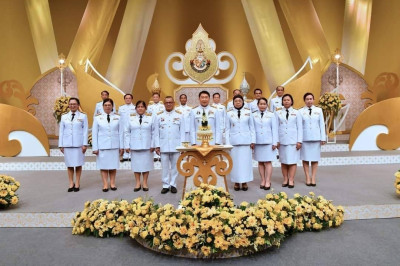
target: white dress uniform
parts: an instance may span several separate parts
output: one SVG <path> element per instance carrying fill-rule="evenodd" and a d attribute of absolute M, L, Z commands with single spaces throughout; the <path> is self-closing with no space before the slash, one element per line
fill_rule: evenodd
<path fill-rule="evenodd" d="M 175 110 L 182 113 L 183 117 L 184 117 L 185 129 L 185 138 L 183 142 L 190 142 L 190 113 L 192 109 L 193 108 L 187 105 L 180 105 L 176 107 L 175 106 Z"/>
<path fill-rule="evenodd" d="M 190 129 L 191 144 L 201 144 L 201 142 L 197 140 L 197 132 L 202 121 L 203 111 L 206 115 L 208 120 L 208 125 L 210 126 L 213 133 L 213 140 L 210 141 L 210 145 L 222 144 L 222 134 L 220 122 L 222 121 L 220 112 L 216 108 L 209 106 L 204 107 L 200 105 L 191 110 L 190 116 L 190 120 L 191 130 Z"/>
<path fill-rule="evenodd" d="M 258 101 L 259 100 L 255 99 L 253 101 L 249 103 L 249 107 L 252 113 L 253 112 L 257 111 L 259 110 L 258 105 Z"/>
<path fill-rule="evenodd" d="M 99 115 L 95 117 L 92 128 L 92 151 L 99 151 L 99 153 L 96 157 L 97 169 L 104 170 L 113 170 L 119 168 L 119 150 L 123 148 L 123 122 L 121 119 L 120 115 L 112 113 L 109 115 L 110 121 L 109 123 L 107 119 L 107 114 Z"/>
<path fill-rule="evenodd" d="M 230 153 L 232 158 L 233 164 L 232 170 L 230 174 L 231 181 L 237 183 L 245 183 L 253 180 L 252 151 L 250 144 L 256 142 L 254 123 L 251 112 L 249 108 L 243 107 L 240 111 L 240 119 L 238 116 L 238 110 L 234 109 L 227 112 L 226 121 L 226 144 L 234 146 Z"/>
<path fill-rule="evenodd" d="M 75 112 L 74 117 L 71 111 L 61 116 L 59 127 L 59 147 L 64 149 L 64 157 L 65 163 L 67 167 L 76 167 L 84 165 L 84 155 L 82 151 L 82 146 L 88 146 L 88 126 L 87 115 L 78 111 Z"/>
<path fill-rule="evenodd" d="M 256 138 L 254 153 L 254 160 L 261 162 L 267 162 L 276 160 L 276 155 L 275 150 L 272 149 L 272 145 L 276 146 L 278 141 L 278 130 L 276 117 L 273 113 L 266 110 L 263 113 L 259 110 L 253 112 L 252 115 L 254 123 Z"/>
<path fill-rule="evenodd" d="M 162 178 L 163 188 L 170 188 L 171 186 L 176 187 L 176 180 L 178 173 L 176 165 L 178 158 L 180 154 L 176 149 L 177 146 L 181 146 L 181 144 L 185 139 L 185 123 L 183 114 L 179 111 L 173 110 L 169 112 L 165 111 L 158 115 L 156 119 L 156 123 L 155 146 L 160 148 L 161 155 L 162 173 Z"/>
<path fill-rule="evenodd" d="M 303 141 L 301 151 L 301 160 L 308 161 L 316 162 L 320 160 L 321 146 L 321 141 L 326 141 L 325 125 L 324 121 L 323 112 L 321 108 L 312 105 L 310 108 L 306 106 L 299 110 L 302 118 L 303 130 Z"/>
<path fill-rule="evenodd" d="M 214 103 L 210 105 L 215 108 L 220 112 L 221 122 L 220 124 L 221 130 L 222 141 L 221 144 L 226 143 L 225 134 L 225 125 L 226 111 L 226 107 L 222 104 L 221 103 L 217 104 Z"/>
<path fill-rule="evenodd" d="M 275 112 L 281 110 L 283 108 L 282 103 L 282 97 L 277 96 L 273 98 L 272 98 L 270 102 L 269 107 L 271 112 Z"/>
<path fill-rule="evenodd" d="M 94 113 L 93 118 L 96 118 L 94 117 L 101 114 L 105 114 L 103 107 L 103 101 L 101 101 L 97 103 L 96 104 Z M 112 112 L 115 112 L 115 107 L 113 106 Z"/>
<path fill-rule="evenodd" d="M 118 114 L 122 117 L 120 118 L 122 123 L 126 123 L 125 122 L 128 118 L 130 114 L 132 114 L 136 113 L 135 105 L 131 103 L 132 104 L 126 105 L 128 104 L 122 105 L 118 108 Z M 124 152 L 123 157 L 123 159 L 129 159 L 130 157 L 130 153 Z M 124 127 L 124 124 L 123 125 Z"/>
<path fill-rule="evenodd" d="M 229 111 L 233 109 L 234 109 L 233 100 L 232 100 L 228 102 L 226 110 Z M 245 107 L 250 108 L 247 102 L 244 102 L 244 106 L 242 107 Z"/>
<path fill-rule="evenodd" d="M 297 164 L 299 159 L 300 151 L 296 149 L 296 145 L 298 142 L 302 144 L 303 136 L 302 120 L 300 112 L 292 107 L 288 109 L 284 108 L 280 110 L 275 112 L 278 124 L 278 129 L 280 148 L 279 146 L 280 162 L 284 164 Z M 285 118 L 288 112 L 288 119 Z"/>
<path fill-rule="evenodd" d="M 149 114 L 153 114 L 156 115 L 156 114 L 161 112 L 165 110 L 165 106 L 164 105 L 161 101 L 157 103 L 149 103 L 148 106 L 147 111 Z"/>
<path fill-rule="evenodd" d="M 142 123 L 140 123 L 140 115 L 136 114 L 130 114 L 128 121 L 124 126 L 124 145 L 125 149 L 130 148 L 131 152 L 131 167 L 134 172 L 146 172 L 154 169 L 153 157 L 153 153 L 150 152 L 150 148 L 155 148 L 155 121 L 156 115 L 152 116 L 149 112 L 142 115 Z"/>

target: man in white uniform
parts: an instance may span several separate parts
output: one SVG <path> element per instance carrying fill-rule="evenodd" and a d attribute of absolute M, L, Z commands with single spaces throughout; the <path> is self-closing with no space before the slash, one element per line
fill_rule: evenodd
<path fill-rule="evenodd" d="M 184 118 L 185 126 L 185 138 L 184 142 L 190 142 L 190 113 L 192 109 L 191 107 L 187 105 L 187 98 L 186 94 L 181 94 L 179 98 L 180 102 L 180 105 L 175 107 L 175 110 L 181 112 Z"/>
<path fill-rule="evenodd" d="M 167 109 L 157 116 L 155 130 L 156 130 L 155 139 L 156 153 L 161 156 L 163 189 L 161 190 L 161 194 L 165 194 L 171 190 L 171 193 L 177 193 L 176 184 L 176 179 L 178 175 L 176 164 L 180 154 L 176 149 L 176 147 L 181 145 L 185 137 L 185 125 L 183 115 L 180 111 L 174 110 L 174 105 L 175 103 L 173 97 L 167 96 L 164 101 L 165 109 Z"/>
<path fill-rule="evenodd" d="M 228 102 L 226 110 L 227 112 L 233 109 L 234 108 L 233 101 L 234 100 Z M 233 97 L 237 95 L 241 95 L 241 91 L 239 89 L 235 89 L 233 92 Z M 244 102 L 244 107 L 250 108 L 249 107 L 247 102 Z"/>
<path fill-rule="evenodd" d="M 273 112 L 274 112 L 278 111 L 282 109 L 282 97 L 284 94 L 284 88 L 283 86 L 279 86 L 277 87 L 276 88 L 276 92 L 277 96 L 271 99 L 270 104 L 270 111 Z"/>
<path fill-rule="evenodd" d="M 190 132 L 191 142 L 192 145 L 198 144 L 200 146 L 201 142 L 197 140 L 197 132 L 202 122 L 203 113 L 206 116 L 208 123 L 213 133 L 213 140 L 209 141 L 211 145 L 220 144 L 222 143 L 222 132 L 220 123 L 222 123 L 221 114 L 216 108 L 209 106 L 210 96 L 209 92 L 205 91 L 201 91 L 199 94 L 200 105 L 192 109 L 190 115 L 190 124 L 191 128 Z"/>
<path fill-rule="evenodd" d="M 124 128 L 124 124 L 127 119 L 129 118 L 130 114 L 132 114 L 136 113 L 135 106 L 132 102 L 133 98 L 133 95 L 131 94 L 125 94 L 124 97 L 125 104 L 120 106 L 118 109 L 118 114 L 120 115 L 123 128 Z M 124 153 L 121 160 L 119 161 L 123 162 L 126 161 L 130 161 L 130 153 L 124 152 Z"/>
<path fill-rule="evenodd" d="M 160 95 L 158 92 L 154 92 L 152 96 L 153 102 L 150 102 L 148 105 L 147 112 L 153 115 L 157 115 L 157 113 L 159 113 L 165 110 L 165 107 L 161 101 L 160 103 Z"/>
<path fill-rule="evenodd" d="M 224 105 L 220 103 L 220 94 L 217 92 L 213 94 L 213 103 L 211 106 L 215 108 L 220 112 L 221 116 L 221 123 L 220 123 L 222 135 L 222 143 L 225 143 L 225 125 L 226 109 Z"/>
<path fill-rule="evenodd" d="M 251 112 L 254 112 L 259 110 L 258 107 L 258 101 L 262 96 L 262 90 L 258 88 L 257 87 L 254 91 L 254 98 L 255 98 L 251 103 L 250 101 L 249 105 Z"/>
<path fill-rule="evenodd" d="M 104 100 L 109 98 L 109 92 L 105 90 L 101 92 L 101 96 L 102 100 L 101 101 L 96 103 L 95 110 L 93 116 L 93 118 L 98 115 L 102 114 L 106 114 L 105 113 L 103 109 L 103 102 Z M 114 106 L 112 112 L 115 112 L 115 108 Z"/>

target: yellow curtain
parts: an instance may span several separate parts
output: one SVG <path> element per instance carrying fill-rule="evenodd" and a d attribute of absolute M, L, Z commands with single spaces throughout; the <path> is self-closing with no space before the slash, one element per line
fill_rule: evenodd
<path fill-rule="evenodd" d="M 372 0 L 346 0 L 345 12 L 343 30 L 342 49 L 342 53 L 344 57 L 344 61 L 343 62 L 349 65 L 363 74 L 365 73 L 365 67 L 368 48 L 369 37 L 372 6 Z"/>
<path fill-rule="evenodd" d="M 279 0 L 280 5 L 284 14 L 297 47 L 303 61 L 309 56 L 311 57 L 314 63 L 320 61 L 322 69 L 326 68 L 330 61 L 331 52 L 330 50 L 317 14 L 311 0 L 294 1 L 292 0 Z"/>
<path fill-rule="evenodd" d="M 51 18 L 49 5 L 48 0 L 25 0 L 25 7 L 31 31 L 31 33 L 38 61 L 41 73 L 45 72 L 56 66 L 58 56 L 56 42 Z"/>
<path fill-rule="evenodd" d="M 128 0 L 124 15 L 110 62 L 107 72 L 106 78 L 126 93 L 131 93 L 136 77 L 150 26 L 156 4 L 156 0 Z"/>
<path fill-rule="evenodd" d="M 66 61 L 71 63 L 73 67 L 84 64 L 88 57 L 95 66 L 100 56 L 111 26 L 120 1 L 118 0 L 89 0 L 80 25 Z"/>
<path fill-rule="evenodd" d="M 280 23 L 273 0 L 242 0 L 242 3 L 252 34 L 265 75 L 270 88 L 273 89 L 287 80 L 295 73 L 293 65 Z"/>

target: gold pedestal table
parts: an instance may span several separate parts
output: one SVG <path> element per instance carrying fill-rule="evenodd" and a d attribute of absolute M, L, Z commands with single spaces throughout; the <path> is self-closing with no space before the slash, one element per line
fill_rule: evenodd
<path fill-rule="evenodd" d="M 203 183 L 207 184 L 216 185 L 218 176 L 223 177 L 226 191 L 229 192 L 226 177 L 232 171 L 232 159 L 230 155 L 227 151 L 231 150 L 233 147 L 229 145 L 212 145 L 205 147 L 195 145 L 187 147 L 179 146 L 176 148 L 181 154 L 177 161 L 177 167 L 178 173 L 184 177 L 184 181 L 182 198 L 183 200 L 186 189 L 187 179 L 192 178 L 195 186 L 198 187 Z"/>

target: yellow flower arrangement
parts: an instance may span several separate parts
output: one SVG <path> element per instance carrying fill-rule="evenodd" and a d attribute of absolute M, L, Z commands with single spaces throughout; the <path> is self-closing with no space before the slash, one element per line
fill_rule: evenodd
<path fill-rule="evenodd" d="M 19 202 L 19 198 L 17 194 L 15 192 L 19 189 L 20 185 L 20 183 L 10 176 L 0 174 L 0 209 L 3 209 L 8 207 L 11 205 L 15 205 Z"/>
<path fill-rule="evenodd" d="M 319 103 L 319 105 L 322 109 L 325 115 L 332 113 L 333 113 L 334 118 L 337 115 L 342 106 L 341 100 L 340 100 L 339 96 L 335 93 L 333 93 L 327 92 L 320 96 Z"/>
<path fill-rule="evenodd" d="M 229 193 L 220 188 L 216 188 L 210 185 L 203 184 L 197 189 L 185 194 L 184 198 L 181 202 L 181 207 L 177 209 L 172 204 L 158 205 L 149 200 L 144 202 L 141 198 L 134 199 L 130 204 L 125 201 L 115 201 L 111 202 L 102 200 L 86 203 L 84 211 L 77 214 L 72 222 L 73 228 L 73 234 L 90 234 L 100 237 L 116 236 L 128 234 L 139 242 L 155 250 L 171 254 L 189 254 L 196 257 L 214 257 L 232 253 L 249 254 L 273 246 L 279 247 L 282 240 L 287 236 L 295 232 L 319 230 L 340 225 L 343 221 L 343 208 L 334 206 L 322 197 L 296 195 L 290 200 L 284 192 L 273 194 L 267 194 L 265 198 L 253 203 L 242 202 L 239 206 L 235 206 Z"/>
<path fill-rule="evenodd" d="M 58 98 L 57 98 L 54 105 L 53 110 L 53 115 L 57 121 L 59 123 L 61 120 L 61 116 L 69 111 L 68 102 L 70 98 L 71 97 L 66 96 L 62 96 Z"/>
<path fill-rule="evenodd" d="M 397 195 L 400 195 L 400 170 L 399 170 L 394 174 L 396 178 L 395 180 L 394 187 L 395 185 Z"/>

